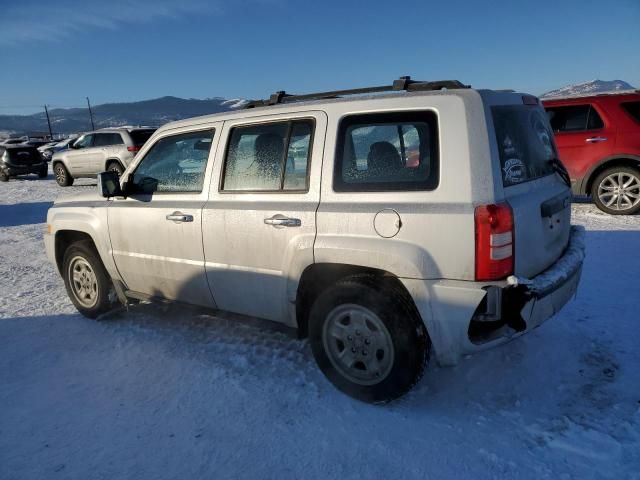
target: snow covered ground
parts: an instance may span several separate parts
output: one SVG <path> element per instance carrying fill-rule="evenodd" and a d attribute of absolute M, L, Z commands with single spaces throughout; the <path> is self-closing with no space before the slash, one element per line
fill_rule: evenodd
<path fill-rule="evenodd" d="M 386 406 L 369 406 L 338 393 L 317 370 L 307 344 L 266 326 L 234 323 L 180 307 L 141 306 L 98 322 L 85 319 L 74 311 L 56 271 L 45 259 L 42 241 L 46 208 L 61 191 L 50 177 L 47 181 L 16 180 L 0 185 L 0 479 L 193 479 L 197 478 L 490 479 L 640 479 L 640 286 L 640 217 L 610 217 L 586 203 L 574 205 L 574 222 L 586 225 L 588 253 L 578 298 L 538 330 L 503 347 L 467 358 L 456 368 L 431 367 L 419 385 L 405 398 Z M 66 192 L 86 191 L 93 182 L 83 181 Z"/>

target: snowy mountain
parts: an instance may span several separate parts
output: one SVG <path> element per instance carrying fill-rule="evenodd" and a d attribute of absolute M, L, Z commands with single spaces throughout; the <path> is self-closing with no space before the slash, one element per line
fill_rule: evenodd
<path fill-rule="evenodd" d="M 208 99 L 184 99 L 176 97 L 167 96 L 155 99 L 136 102 L 103 104 L 92 107 L 94 121 L 96 128 L 124 125 L 161 125 L 171 121 L 230 110 L 242 107 L 247 101 L 240 99 L 212 98 Z M 70 109 L 54 109 L 49 111 L 53 133 L 69 133 L 90 130 L 91 126 L 87 108 L 72 108 Z M 0 115 L 0 130 L 17 132 L 48 131 L 45 113 L 43 112 L 30 115 Z"/>
<path fill-rule="evenodd" d="M 552 90 L 541 95 L 541 98 L 550 99 L 548 98 L 560 97 L 575 96 L 618 91 L 631 90 L 635 88 L 628 83 L 621 80 L 604 81 L 602 80 L 591 80 L 593 81 L 570 85 L 554 90 Z"/>

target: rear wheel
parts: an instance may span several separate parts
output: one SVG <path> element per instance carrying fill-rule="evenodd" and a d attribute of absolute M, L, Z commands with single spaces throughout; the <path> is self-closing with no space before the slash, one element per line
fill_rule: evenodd
<path fill-rule="evenodd" d="M 57 163 L 54 167 L 54 173 L 56 181 L 58 185 L 64 187 L 72 185 L 74 180 L 70 175 L 65 166 L 61 163 Z"/>
<path fill-rule="evenodd" d="M 610 168 L 604 171 L 597 176 L 592 187 L 592 197 L 598 208 L 607 213 L 615 215 L 634 214 L 640 210 L 640 170 L 632 167 L 622 166 Z"/>
<path fill-rule="evenodd" d="M 0 182 L 7 182 L 9 180 L 9 176 L 4 172 L 0 171 Z"/>
<path fill-rule="evenodd" d="M 72 244 L 65 252 L 63 262 L 63 278 L 68 295 L 74 305 L 81 314 L 89 318 L 95 318 L 113 308 L 115 304 L 115 294 L 113 285 L 104 266 L 91 242 L 87 241 L 81 241 Z"/>
<path fill-rule="evenodd" d="M 38 177 L 41 178 L 46 178 L 48 175 L 48 164 L 45 163 L 41 168 L 39 172 L 38 173 Z"/>
<path fill-rule="evenodd" d="M 326 290 L 317 298 L 311 309 L 309 321 L 309 337 L 312 350 L 319 367 L 327 377 L 338 389 L 351 396 L 365 402 L 380 403 L 389 401 L 401 396 L 411 389 L 421 377 L 428 359 L 431 343 L 424 326 L 415 308 L 405 292 L 393 281 L 378 277 L 358 275 L 344 279 Z"/>
<path fill-rule="evenodd" d="M 110 171 L 116 172 L 120 177 L 124 171 L 124 168 L 119 162 L 115 161 L 111 161 L 107 166 L 107 170 Z"/>

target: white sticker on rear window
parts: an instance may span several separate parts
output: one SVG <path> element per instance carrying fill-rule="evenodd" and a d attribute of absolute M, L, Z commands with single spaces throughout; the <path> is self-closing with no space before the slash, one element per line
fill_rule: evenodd
<path fill-rule="evenodd" d="M 518 158 L 512 158 L 517 152 L 510 137 L 507 135 L 505 138 L 502 146 L 504 155 L 507 159 L 504 163 L 503 169 L 504 175 L 504 180 L 512 184 L 522 182 L 526 173 L 523 162 Z"/>

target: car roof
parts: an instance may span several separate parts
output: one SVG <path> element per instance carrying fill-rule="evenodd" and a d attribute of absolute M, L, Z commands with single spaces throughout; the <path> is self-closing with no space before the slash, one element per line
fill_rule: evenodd
<path fill-rule="evenodd" d="M 640 90 L 625 90 L 621 91 L 605 92 L 596 94 L 567 96 L 560 97 L 544 98 L 541 99 L 544 105 L 567 104 L 577 104 L 596 101 L 613 102 L 620 102 L 640 99 Z"/>
<path fill-rule="evenodd" d="M 478 90 L 471 88 L 443 90 L 401 92 L 373 94 L 353 95 L 342 97 L 279 103 L 274 105 L 262 106 L 251 108 L 243 108 L 180 120 L 168 123 L 159 128 L 163 131 L 170 129 L 194 126 L 204 123 L 279 114 L 301 112 L 316 109 L 321 110 L 325 106 L 354 103 L 366 101 L 378 102 L 391 99 L 423 98 L 449 96 L 462 97 L 467 97 L 471 95 L 504 94 L 522 94 L 511 90 L 506 91 L 490 90 Z"/>

